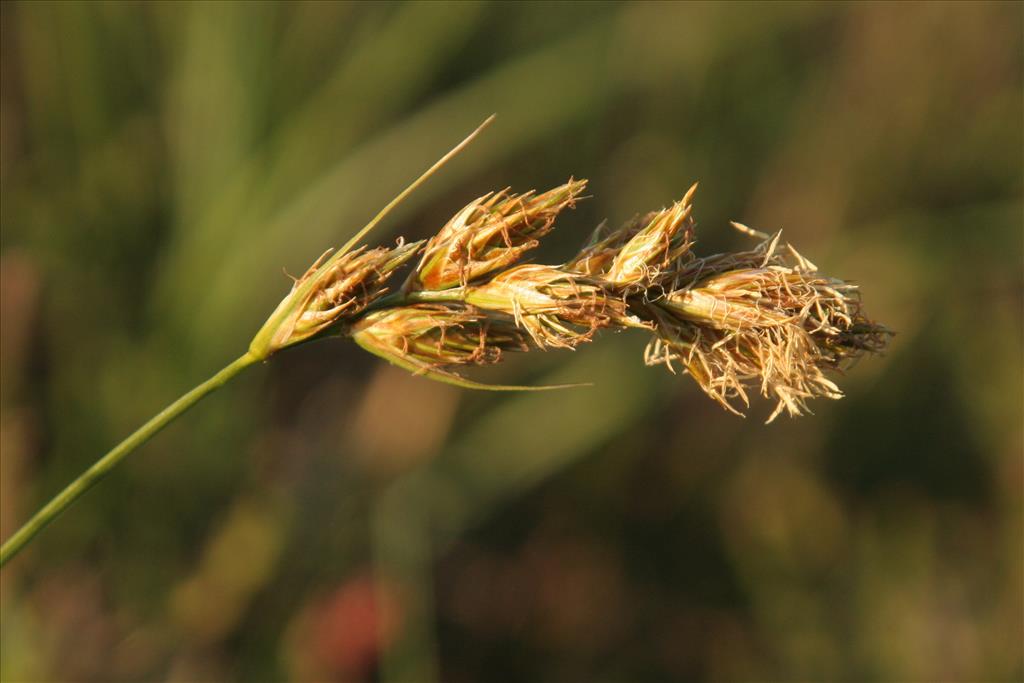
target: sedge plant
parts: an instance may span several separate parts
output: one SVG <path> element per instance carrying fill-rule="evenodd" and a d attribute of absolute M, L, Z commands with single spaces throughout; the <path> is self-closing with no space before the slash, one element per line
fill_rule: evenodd
<path fill-rule="evenodd" d="M 748 251 L 699 256 L 695 252 L 694 186 L 673 206 L 638 217 L 618 229 L 598 228 L 577 254 L 560 266 L 524 262 L 524 258 L 554 226 L 557 216 L 581 199 L 587 181 L 573 179 L 544 193 L 499 191 L 479 197 L 465 206 L 429 240 L 371 248 L 360 242 L 392 209 L 474 139 L 493 120 L 492 116 L 397 196 L 337 251 L 329 250 L 300 277 L 254 337 L 246 352 L 161 411 L 101 458 L 38 511 L 0 547 L 1 567 L 53 520 L 126 457 L 194 405 L 247 368 L 293 346 L 329 337 L 346 337 L 373 354 L 416 375 L 470 389 L 498 391 L 549 390 L 575 385 L 533 387 L 483 384 L 461 375 L 460 367 L 499 363 L 506 353 L 575 348 L 592 340 L 602 330 L 636 329 L 650 335 L 644 362 L 690 375 L 710 398 L 740 416 L 754 391 L 777 402 L 768 423 L 781 414 L 801 415 L 813 397 L 840 398 L 843 394 L 828 374 L 864 354 L 883 350 L 890 332 L 864 315 L 855 285 L 823 275 L 777 233 L 770 236 L 737 223 L 733 226 L 759 241 Z M 405 266 L 409 272 L 402 280 L 396 273 Z"/>

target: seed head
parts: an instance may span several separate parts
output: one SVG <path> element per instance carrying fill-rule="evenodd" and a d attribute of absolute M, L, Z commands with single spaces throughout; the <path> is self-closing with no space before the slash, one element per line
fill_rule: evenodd
<path fill-rule="evenodd" d="M 753 389 L 778 402 L 769 422 L 784 411 L 799 416 L 814 397 L 840 398 L 840 389 L 825 375 L 864 354 L 883 350 L 891 333 L 864 316 L 856 286 L 818 273 L 816 266 L 775 235 L 771 237 L 735 223 L 734 227 L 763 240 L 753 249 L 699 257 L 694 254 L 693 185 L 679 202 L 608 232 L 602 225 L 574 258 L 560 267 L 518 263 L 550 231 L 562 209 L 573 206 L 587 182 L 572 180 L 543 194 L 499 192 L 484 195 L 464 206 L 422 249 L 422 256 L 398 293 L 382 298 L 393 271 L 421 251 L 421 243 L 386 249 L 352 249 L 401 200 L 473 138 L 473 134 L 402 192 L 329 259 L 327 253 L 306 272 L 253 340 L 249 355 L 262 359 L 283 347 L 336 331 L 352 337 L 362 348 L 419 375 L 468 388 L 510 390 L 563 388 L 485 385 L 459 376 L 451 368 L 499 362 L 506 351 L 574 347 L 591 340 L 600 328 L 642 327 L 653 335 L 644 355 L 647 363 L 683 368 L 715 400 L 738 415 Z"/>
<path fill-rule="evenodd" d="M 550 231 L 558 214 L 564 209 L 572 206 L 585 187 L 586 181 L 570 181 L 538 196 L 530 192 L 518 195 L 503 191 L 486 195 L 473 201 L 456 214 L 427 245 L 419 266 L 410 277 L 406 288 L 412 290 L 442 290 L 465 284 L 516 263 L 525 252 L 539 245 L 538 239 Z"/>

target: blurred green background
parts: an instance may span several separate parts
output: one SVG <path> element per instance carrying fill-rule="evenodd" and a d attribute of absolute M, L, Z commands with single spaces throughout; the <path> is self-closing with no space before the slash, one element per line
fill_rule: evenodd
<path fill-rule="evenodd" d="M 338 340 L 302 347 L 246 374 L 149 443 L 3 570 L 0 674 L 5 681 L 1022 681 L 1022 447 L 1022 216 L 1024 13 L 1020 4 L 175 3 L 4 2 L 0 7 L 0 130 L 2 334 L 2 533 L 5 538 L 39 505 L 156 410 L 239 354 L 290 283 L 280 270 L 298 274 L 328 246 L 339 245 L 400 189 L 492 112 L 499 118 L 486 134 L 388 219 L 372 240 L 427 237 L 470 199 L 494 188 L 545 189 L 573 176 L 589 178 L 592 197 L 564 216 L 537 258 L 560 262 L 605 218 L 615 223 L 677 199 L 695 179 L 700 252 L 746 247 L 728 219 L 784 233 L 827 273 L 860 282 L 869 315 L 899 331 L 887 356 L 863 360 L 841 380 L 847 399 L 813 404 L 816 415 L 763 426 L 771 406 L 759 401 L 745 421 L 723 412 L 688 379 L 642 365 L 643 334 L 608 335 L 580 351 L 517 357 L 484 377 L 511 382 L 593 381 L 593 388 L 526 395 L 480 395 L 410 377 Z"/>

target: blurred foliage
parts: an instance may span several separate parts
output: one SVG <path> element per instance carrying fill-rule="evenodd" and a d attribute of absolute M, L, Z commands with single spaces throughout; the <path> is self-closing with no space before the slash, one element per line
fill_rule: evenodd
<path fill-rule="evenodd" d="M 848 399 L 814 405 L 817 415 L 763 426 L 766 404 L 745 421 L 724 413 L 685 379 L 642 366 L 642 335 L 613 335 L 579 351 L 515 360 L 491 375 L 503 381 L 594 381 L 595 387 L 552 395 L 482 396 L 407 376 L 338 341 L 303 347 L 251 372 L 169 429 L 54 524 L 1 575 L 0 676 L 6 681 L 138 680 L 633 681 L 691 680 L 1008 681 L 1024 679 L 1022 605 L 1022 347 L 1022 134 L 1022 4 L 186 3 L 0 3 L 0 283 L 2 287 L 0 526 L 5 537 L 42 502 L 149 415 L 240 352 L 290 283 L 280 271 L 301 272 L 327 246 L 338 245 L 402 187 L 493 111 L 498 123 L 383 225 L 375 240 L 427 237 L 468 200 L 494 188 L 545 189 L 573 176 L 590 178 L 593 196 L 560 221 L 540 257 L 561 260 L 605 217 L 616 223 L 674 200 L 697 178 L 701 250 L 739 246 L 726 220 L 777 228 L 829 273 L 861 282 L 868 311 L 899 332 L 887 357 L 864 361 L 842 380 Z"/>

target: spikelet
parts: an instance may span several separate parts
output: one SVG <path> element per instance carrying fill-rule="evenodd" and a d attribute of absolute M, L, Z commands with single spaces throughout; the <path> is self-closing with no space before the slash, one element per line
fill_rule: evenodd
<path fill-rule="evenodd" d="M 688 256 L 693 243 L 692 199 L 697 187 L 695 183 L 680 201 L 669 208 L 635 219 L 622 228 L 606 236 L 596 233 L 576 258 L 567 265 L 567 269 L 600 278 L 615 289 L 629 288 L 634 291 L 657 284 L 675 271 L 680 263 Z"/>
<path fill-rule="evenodd" d="M 528 335 L 508 316 L 488 314 L 472 307 L 461 305 L 416 304 L 383 309 L 363 316 L 348 332 L 360 347 L 395 365 L 420 376 L 464 388 L 494 391 L 531 391 L 568 388 L 576 385 L 520 386 L 486 384 L 468 379 L 454 372 L 451 368 L 468 365 L 485 365 L 499 362 L 507 351 L 525 351 L 531 348 Z"/>
<path fill-rule="evenodd" d="M 417 254 L 423 242 L 404 244 L 400 241 L 397 247 L 368 249 L 360 247 L 337 258 L 328 260 L 333 250 L 326 251 L 300 278 L 295 280 L 291 292 L 285 297 L 257 335 L 250 346 L 250 353 L 261 359 L 283 348 L 309 339 L 358 315 L 387 291 L 386 282 L 393 272 Z"/>
<path fill-rule="evenodd" d="M 735 400 L 749 406 L 747 386 L 759 386 L 760 394 L 778 400 L 769 422 L 784 410 L 793 416 L 807 412 L 807 400 L 815 397 L 840 398 L 843 392 L 822 372 L 866 351 L 878 351 L 885 347 L 887 330 L 863 317 L 855 285 L 817 275 L 815 267 L 788 246 L 789 258 L 777 250 L 779 234 L 749 252 L 697 259 L 676 275 L 676 288 L 645 308 L 655 323 L 655 335 L 644 356 L 647 364 L 681 364 L 707 394 L 735 413 Z"/>
<path fill-rule="evenodd" d="M 497 275 L 486 283 L 467 289 L 465 300 L 474 306 L 511 315 L 517 324 L 526 330 L 538 347 L 573 348 L 579 344 L 591 340 L 597 329 L 608 326 L 626 316 L 625 304 L 619 299 L 609 295 L 602 287 L 572 274 L 550 266 L 528 264 L 514 267 Z"/>
<path fill-rule="evenodd" d="M 406 286 L 408 290 L 442 290 L 469 283 L 515 263 L 528 251 L 539 244 L 538 240 L 553 228 L 555 218 L 564 208 L 572 207 L 586 185 L 586 180 L 576 181 L 571 179 L 565 184 L 539 195 L 529 192 L 517 195 L 505 190 L 478 198 L 458 212 L 427 245 L 419 266 L 410 276 Z"/>
<path fill-rule="evenodd" d="M 479 365 L 496 363 L 500 361 L 505 350 L 525 351 L 529 349 L 526 335 L 510 320 L 491 317 L 473 308 L 434 304 L 418 304 L 385 309 L 368 314 L 353 326 L 350 335 L 362 347 L 380 356 L 390 358 L 399 357 L 409 360 L 424 368 L 474 364 Z"/>

